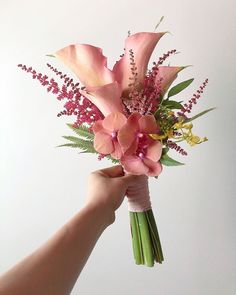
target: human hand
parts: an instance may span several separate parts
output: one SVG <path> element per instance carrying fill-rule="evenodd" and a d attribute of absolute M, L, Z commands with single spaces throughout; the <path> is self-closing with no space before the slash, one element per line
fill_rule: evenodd
<path fill-rule="evenodd" d="M 140 176 L 130 175 L 124 175 L 123 169 L 121 165 L 116 166 L 96 171 L 91 173 L 88 180 L 88 191 L 86 201 L 87 205 L 95 207 L 102 211 L 110 216 L 110 223 L 114 222 L 115 218 L 115 210 L 119 208 L 125 196 L 128 187 L 138 180 Z"/>

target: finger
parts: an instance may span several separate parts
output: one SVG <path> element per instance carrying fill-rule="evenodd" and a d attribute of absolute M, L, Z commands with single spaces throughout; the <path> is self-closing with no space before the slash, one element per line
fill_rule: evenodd
<path fill-rule="evenodd" d="M 117 165 L 115 166 L 103 169 L 96 171 L 96 172 L 101 174 L 102 172 L 102 174 L 112 178 L 124 176 L 124 172 L 122 167 L 121 165 Z"/>

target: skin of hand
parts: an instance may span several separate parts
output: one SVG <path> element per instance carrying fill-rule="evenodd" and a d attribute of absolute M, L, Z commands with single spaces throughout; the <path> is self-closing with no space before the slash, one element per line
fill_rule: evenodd
<path fill-rule="evenodd" d="M 128 187 L 138 181 L 140 176 L 124 175 L 121 165 L 113 167 L 93 172 L 89 177 L 88 186 L 88 192 L 85 206 L 70 220 L 60 229 L 45 243 L 24 259 L 13 267 L 0 277 L 0 295 L 60 295 L 69 295 L 86 262 L 102 232 L 115 221 L 115 211 L 121 204 L 127 191 Z"/>
<path fill-rule="evenodd" d="M 115 212 L 120 206 L 124 199 L 128 186 L 138 180 L 140 176 L 129 175 L 125 175 L 122 166 L 118 165 L 116 166 L 96 171 L 90 174 L 88 181 L 88 192 L 86 200 L 87 205 L 94 206 L 103 211 L 108 218 L 108 224 L 112 224 L 115 220 Z"/>

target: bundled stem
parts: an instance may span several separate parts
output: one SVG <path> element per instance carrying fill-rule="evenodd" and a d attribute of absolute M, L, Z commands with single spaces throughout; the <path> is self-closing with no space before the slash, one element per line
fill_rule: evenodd
<path fill-rule="evenodd" d="M 154 267 L 154 261 L 161 264 L 164 260 L 162 249 L 155 219 L 153 214 L 152 209 L 146 211 L 142 212 L 130 212 L 130 221 L 132 238 L 133 252 L 136 265 L 137 264 L 145 265 L 149 267 Z"/>

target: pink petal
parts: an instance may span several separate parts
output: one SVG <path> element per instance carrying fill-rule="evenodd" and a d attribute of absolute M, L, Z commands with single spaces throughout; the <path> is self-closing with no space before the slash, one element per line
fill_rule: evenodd
<path fill-rule="evenodd" d="M 123 166 L 125 171 L 132 174 L 136 175 L 140 175 L 147 174 L 149 170 L 149 169 L 143 162 L 139 157 L 135 156 L 125 156 L 121 158 L 121 161 L 120 161 Z"/>
<path fill-rule="evenodd" d="M 144 157 L 143 162 L 148 168 L 147 176 L 156 176 L 160 175 L 160 174 L 162 171 L 162 166 L 160 162 L 155 162 L 149 159 L 145 158 Z"/>
<path fill-rule="evenodd" d="M 156 77 L 158 80 L 162 78 L 161 82 L 162 94 L 164 94 L 168 89 L 173 82 L 177 77 L 177 75 L 180 71 L 184 69 L 186 67 L 180 67 L 164 66 L 160 66 L 159 69 L 158 73 Z"/>
<path fill-rule="evenodd" d="M 120 144 L 122 147 L 123 152 L 126 152 L 136 140 L 136 134 L 139 129 L 139 127 L 138 123 L 141 116 L 139 113 L 134 113 L 129 116 L 129 117 L 126 124 L 119 130 L 118 135 L 118 140 Z"/>
<path fill-rule="evenodd" d="M 125 124 L 127 120 L 124 114 L 123 114 L 119 112 L 114 112 L 112 113 L 111 113 L 103 120 L 103 124 L 104 128 L 112 132 L 120 130 Z"/>
<path fill-rule="evenodd" d="M 135 136 L 135 138 L 128 148 L 127 149 L 123 149 L 124 153 L 124 155 L 131 155 L 136 153 L 138 146 L 138 140 L 136 138 Z"/>
<path fill-rule="evenodd" d="M 111 153 L 111 156 L 115 159 L 120 159 L 123 155 L 121 148 L 121 147 L 117 141 L 113 141 L 114 148 L 114 152 Z"/>
<path fill-rule="evenodd" d="M 153 141 L 153 142 L 149 144 L 148 149 L 147 147 L 146 158 L 147 158 L 151 160 L 156 162 L 159 161 L 160 158 L 162 153 L 162 145 L 160 141 Z"/>
<path fill-rule="evenodd" d="M 67 66 L 74 72 L 84 86 L 100 86 L 111 83 L 114 81 L 113 73 L 107 68 L 107 59 L 102 53 L 102 49 L 86 44 L 84 45 L 79 44 L 71 45 L 60 50 L 53 54 L 58 58 Z"/>
<path fill-rule="evenodd" d="M 145 115 L 140 118 L 138 123 L 139 123 L 140 132 L 148 134 L 155 133 L 159 132 L 158 131 L 158 128 L 155 117 L 152 115 Z"/>
<path fill-rule="evenodd" d="M 92 128 L 94 133 L 96 133 L 102 130 L 103 129 L 104 129 L 102 124 L 103 120 L 99 120 L 95 122 Z"/>
<path fill-rule="evenodd" d="M 145 32 L 141 33 L 137 33 L 128 37 L 125 42 L 125 54 L 115 65 L 113 69 L 115 76 L 115 80 L 121 84 L 122 90 L 127 89 L 130 82 L 129 78 L 132 77 L 130 61 L 130 50 L 132 50 L 134 54 L 135 66 L 137 68 L 136 72 L 138 73 L 137 77 L 138 81 L 142 83 L 144 79 L 146 73 L 149 60 L 152 53 L 156 45 L 159 40 L 165 33 L 150 33 Z"/>
<path fill-rule="evenodd" d="M 81 90 L 80 92 L 94 104 L 98 107 L 98 109 L 103 113 L 104 117 L 113 112 L 123 112 L 122 104 L 121 99 L 121 90 L 117 82 L 113 82 L 115 83 L 108 84 L 100 87 L 88 87 L 87 86 L 86 91 Z"/>
<path fill-rule="evenodd" d="M 106 133 L 102 131 L 100 131 L 96 133 L 94 139 L 94 146 L 95 150 L 102 154 L 109 154 L 113 152 L 114 150 L 114 146 L 110 134 Z"/>

